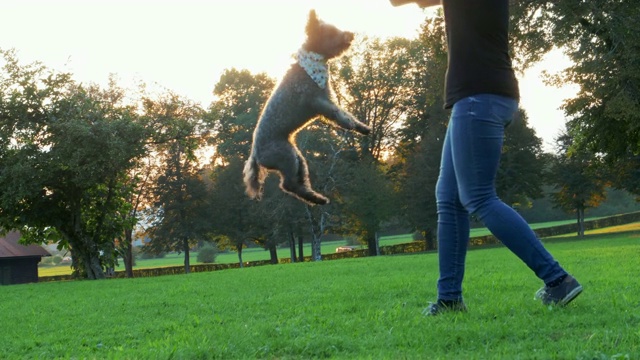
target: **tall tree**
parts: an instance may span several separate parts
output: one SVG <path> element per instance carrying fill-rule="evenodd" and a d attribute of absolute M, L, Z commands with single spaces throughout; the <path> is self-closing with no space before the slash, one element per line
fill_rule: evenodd
<path fill-rule="evenodd" d="M 130 278 L 134 277 L 133 268 L 135 261 L 133 250 L 134 235 L 145 233 L 142 231 L 136 231 L 136 229 L 140 229 L 139 220 L 144 219 L 144 211 L 153 207 L 153 189 L 160 176 L 161 168 L 154 156 L 147 152 L 146 156 L 136 161 L 136 165 L 129 171 L 126 182 L 128 186 L 132 186 L 132 191 L 127 200 L 131 210 L 122 214 L 123 220 L 128 225 L 124 230 L 123 234 L 119 237 L 116 243 L 116 252 L 123 258 L 126 276 Z"/>
<path fill-rule="evenodd" d="M 608 183 L 601 173 L 601 159 L 587 151 L 577 151 L 572 148 L 572 137 L 565 133 L 560 136 L 557 140 L 559 152 L 551 168 L 550 175 L 550 182 L 556 186 L 557 191 L 552 193 L 552 198 L 556 206 L 568 212 L 576 214 L 578 229 L 578 236 L 584 236 L 584 214 L 586 209 L 597 206 L 605 200 L 606 190 Z"/>
<path fill-rule="evenodd" d="M 216 166 L 212 172 L 212 179 L 213 188 L 211 193 L 209 219 L 212 225 L 214 237 L 220 249 L 231 248 L 237 251 L 239 265 L 243 267 L 242 251 L 251 240 L 264 234 L 256 234 L 254 225 L 262 219 L 254 213 L 251 200 L 244 194 L 244 185 L 241 179 L 244 163 L 239 157 L 231 157 L 226 164 Z"/>
<path fill-rule="evenodd" d="M 529 127 L 526 113 L 521 108 L 516 115 L 512 123 L 506 130 L 500 165 L 496 181 L 497 193 L 506 204 L 519 209 L 531 207 L 531 200 L 543 197 L 542 187 L 544 183 L 544 171 L 547 158 L 543 153 L 541 139 L 536 136 L 535 130 Z"/>
<path fill-rule="evenodd" d="M 591 1 L 571 0 L 557 1 L 549 0 L 514 1 L 513 12 L 513 33 L 525 64 L 529 64 L 554 46 L 561 48 L 574 63 L 553 79 L 557 83 L 573 83 L 579 86 L 578 96 L 565 102 L 564 109 L 569 119 L 569 131 L 574 139 L 574 145 L 612 158 L 623 157 L 629 152 L 640 153 L 640 108 L 640 35 L 639 31 L 631 31 L 640 20 L 640 8 L 634 1 L 620 1 L 598 0 Z"/>
<path fill-rule="evenodd" d="M 216 99 L 210 106 L 207 117 L 212 129 L 211 143 L 215 148 L 215 157 L 223 162 L 228 161 L 232 157 L 238 157 L 246 161 L 249 154 L 253 132 L 262 108 L 269 96 L 275 84 L 273 80 L 263 73 L 255 75 L 246 70 L 229 69 L 224 72 L 215 86 L 213 93 Z"/>
<path fill-rule="evenodd" d="M 210 105 L 207 117 L 212 133 L 211 144 L 215 149 L 212 173 L 213 180 L 212 207 L 211 216 L 220 247 L 233 247 L 238 253 L 239 262 L 242 267 L 242 250 L 250 240 L 267 244 L 267 232 L 259 233 L 255 229 L 261 228 L 267 214 L 261 212 L 265 204 L 251 203 L 245 194 L 242 178 L 242 167 L 249 155 L 253 131 L 263 106 L 267 100 L 275 84 L 265 73 L 255 75 L 246 70 L 227 69 L 221 76 L 213 91 L 216 100 Z M 264 200 L 271 196 L 267 193 Z"/>
<path fill-rule="evenodd" d="M 409 91 L 405 77 L 411 66 L 410 41 L 402 38 L 395 38 L 387 40 L 363 38 L 355 45 L 351 49 L 346 55 L 342 56 L 332 68 L 332 73 L 337 95 L 342 105 L 361 121 L 371 126 L 372 130 L 368 136 L 358 137 L 361 151 L 366 158 L 372 158 L 378 161 L 389 154 L 395 146 L 397 138 L 396 133 L 403 117 L 404 105 L 403 101 Z"/>
<path fill-rule="evenodd" d="M 124 92 L 112 81 L 108 89 L 101 89 L 94 85 L 85 86 L 74 83 L 69 74 L 55 74 L 39 64 L 21 66 L 12 52 L 3 52 L 4 66 L 0 78 L 0 175 L 0 225 L 6 229 L 18 229 L 30 242 L 44 242 L 46 234 L 56 236 L 62 246 L 72 250 L 75 273 L 90 279 L 105 278 L 105 268 L 113 267 L 115 259 L 113 241 L 128 225 L 121 215 L 130 210 L 125 200 L 129 196 L 131 189 L 124 180 L 135 159 L 144 153 L 143 141 L 146 135 L 144 128 L 139 124 L 133 106 L 125 104 Z"/>
<path fill-rule="evenodd" d="M 640 201 L 640 155 L 635 155 L 629 152 L 626 156 L 622 156 L 613 161 L 606 163 L 607 170 L 606 170 L 612 180 L 612 186 L 617 189 L 625 190 L 636 196 L 637 201 Z"/>
<path fill-rule="evenodd" d="M 154 148 L 156 160 L 160 162 L 163 169 L 154 190 L 156 212 L 153 216 L 149 233 L 151 237 L 150 247 L 154 252 L 175 251 L 184 252 L 185 273 L 190 273 L 190 249 L 192 245 L 207 238 L 209 230 L 206 212 L 208 208 L 205 183 L 202 177 L 197 151 L 204 145 L 208 131 L 203 122 L 203 111 L 196 105 L 169 92 L 157 100 L 145 99 L 145 116 L 152 119 L 156 146 Z"/>
<path fill-rule="evenodd" d="M 411 226 L 425 235 L 428 248 L 434 249 L 436 242 L 434 237 L 437 219 L 435 196 L 435 188 L 438 176 L 442 148 L 449 114 L 443 107 L 444 81 L 447 64 L 447 56 L 443 17 L 441 13 L 438 17 L 426 18 L 419 36 L 411 45 L 412 66 L 405 76 L 411 90 L 405 104 L 405 124 L 400 130 L 400 141 L 397 148 L 393 167 L 398 180 L 404 205 L 403 212 Z"/>
<path fill-rule="evenodd" d="M 345 180 L 344 174 L 340 172 L 343 168 L 340 165 L 350 148 L 348 134 L 340 135 L 345 132 L 319 123 L 309 127 L 297 137 L 299 149 L 303 152 L 308 162 L 311 182 L 315 190 L 333 200 L 330 204 L 322 206 L 303 206 L 306 219 L 306 226 L 311 236 L 312 261 L 321 261 L 321 244 L 323 236 L 332 228 L 336 226 L 336 220 L 341 209 L 336 199 L 339 195 L 338 190 L 340 182 Z"/>
<path fill-rule="evenodd" d="M 351 234 L 358 236 L 360 241 L 367 244 L 369 255 L 374 256 L 379 255 L 378 238 L 382 223 L 398 214 L 398 207 L 396 193 L 392 183 L 382 167 L 374 162 L 352 162 L 342 164 L 347 167 L 340 174 L 344 174 L 339 198 L 342 209 L 342 218 L 346 220 L 346 230 Z"/>
<path fill-rule="evenodd" d="M 371 255 L 378 255 L 377 236 L 382 222 L 397 214 L 394 188 L 391 177 L 384 173 L 390 169 L 381 165 L 392 153 L 399 143 L 399 130 L 405 117 L 407 100 L 415 89 L 411 88 L 412 83 L 405 78 L 412 69 L 413 63 L 411 40 L 396 38 L 386 40 L 363 38 L 348 54 L 339 59 L 334 71 L 334 78 L 339 99 L 343 102 L 345 107 L 358 118 L 372 127 L 371 135 L 352 139 L 345 148 L 349 156 L 342 156 L 343 178 L 339 187 L 342 218 L 348 220 L 342 230 L 359 235 L 363 242 L 367 243 Z M 350 149 L 359 151 L 355 157 Z"/>

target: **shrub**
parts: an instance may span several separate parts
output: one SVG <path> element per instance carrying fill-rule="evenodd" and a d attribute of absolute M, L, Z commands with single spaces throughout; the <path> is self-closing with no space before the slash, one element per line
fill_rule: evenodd
<path fill-rule="evenodd" d="M 59 265 L 62 261 L 63 260 L 62 256 L 58 255 L 56 255 L 52 257 L 52 261 L 53 265 Z"/>
<path fill-rule="evenodd" d="M 199 251 L 197 257 L 197 261 L 201 263 L 214 263 L 216 257 L 219 252 L 218 248 L 214 245 L 216 244 L 206 243 Z"/>

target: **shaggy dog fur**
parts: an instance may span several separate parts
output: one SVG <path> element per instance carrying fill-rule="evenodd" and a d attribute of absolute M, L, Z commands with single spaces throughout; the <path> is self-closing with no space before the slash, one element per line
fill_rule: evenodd
<path fill-rule="evenodd" d="M 362 134 L 368 134 L 371 129 L 347 112 L 339 108 L 334 102 L 328 74 L 327 60 L 338 56 L 348 49 L 354 37 L 353 33 L 340 30 L 318 19 L 316 13 L 312 10 L 309 15 L 306 31 L 307 38 L 297 55 L 297 62 L 292 65 L 265 105 L 254 132 L 251 154 L 245 165 L 244 172 L 244 180 L 248 196 L 259 200 L 262 194 L 264 181 L 269 170 L 277 171 L 281 178 L 280 186 L 282 190 L 309 204 L 327 204 L 330 200 L 313 190 L 310 183 L 307 163 L 295 144 L 295 134 L 316 118 L 322 116 L 345 129 L 354 130 Z"/>

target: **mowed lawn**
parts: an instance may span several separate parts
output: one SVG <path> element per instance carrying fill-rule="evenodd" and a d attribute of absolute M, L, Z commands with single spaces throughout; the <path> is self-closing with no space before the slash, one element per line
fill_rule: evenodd
<path fill-rule="evenodd" d="M 437 255 L 433 253 L 266 266 L 163 277 L 31 284 L 2 287 L 0 291 L 0 359 L 298 359 L 321 358 L 354 359 L 640 359 L 640 232 L 635 230 L 608 234 L 589 235 L 586 240 L 565 239 L 547 242 L 548 248 L 561 263 L 582 282 L 586 291 L 566 308 L 544 307 L 532 297 L 541 284 L 529 270 L 503 247 L 469 251 L 464 295 L 470 312 L 463 314 L 447 314 L 434 318 L 424 317 L 420 312 L 436 295 Z"/>
<path fill-rule="evenodd" d="M 149 259 L 137 259 L 134 269 L 156 268 L 161 267 L 176 266 L 180 266 L 184 264 L 184 254 L 170 253 L 161 258 Z M 270 251 L 257 247 L 243 249 L 242 256 L 244 262 L 251 261 L 270 260 Z M 39 265 L 39 276 L 43 277 L 45 276 L 64 275 L 71 274 L 71 268 L 69 264 L 56 266 L 48 265 Z M 380 241 L 380 246 L 385 246 L 406 243 L 413 241 L 411 234 L 384 237 Z M 220 264 L 237 263 L 239 260 L 237 252 L 233 251 L 226 251 L 218 254 L 215 262 Z M 347 240 L 338 240 L 340 241 L 323 242 L 321 245 L 321 254 L 335 253 L 337 247 L 347 245 Z M 278 258 L 291 258 L 289 247 L 279 247 L 278 252 Z M 311 245 L 305 242 L 302 255 L 307 256 L 311 256 Z M 197 260 L 197 252 L 190 252 L 190 264 L 200 264 Z M 120 258 L 119 265 L 115 271 L 124 271 L 124 265 Z M 364 246 L 360 245 L 355 248 L 367 248 Z"/>
<path fill-rule="evenodd" d="M 162 258 L 152 259 L 137 259 L 134 269 L 156 268 L 160 267 L 179 266 L 184 263 L 184 254 L 171 253 Z M 55 266 L 54 265 L 39 265 L 39 276 L 43 277 L 47 276 L 64 275 L 71 274 L 72 270 L 69 264 Z M 243 250 L 243 261 L 250 261 L 269 260 L 270 256 L 269 251 L 259 248 L 247 248 Z M 385 246 L 414 241 L 411 234 L 405 234 L 403 235 L 389 236 L 381 237 L 380 242 L 380 246 Z M 227 263 L 238 263 L 238 254 L 234 251 L 226 251 L 219 254 L 216 259 L 216 263 L 226 264 Z M 322 242 L 321 247 L 321 253 L 324 254 L 334 253 L 337 247 L 347 245 L 347 240 L 339 240 L 341 241 Z M 531 228 L 535 229 L 567 224 L 575 222 L 575 220 L 560 221 L 531 224 Z M 490 234 L 489 230 L 485 228 L 476 228 L 471 230 L 471 237 L 482 236 Z M 278 258 L 290 258 L 290 251 L 288 247 L 279 247 L 278 252 Z M 303 251 L 305 256 L 311 255 L 311 244 L 305 243 Z M 191 264 L 198 264 L 197 259 L 197 252 L 191 252 L 190 259 Z M 115 271 L 124 271 L 124 265 L 121 260 Z M 640 222 L 635 225 L 640 229 Z M 358 246 L 362 249 L 366 246 Z"/>

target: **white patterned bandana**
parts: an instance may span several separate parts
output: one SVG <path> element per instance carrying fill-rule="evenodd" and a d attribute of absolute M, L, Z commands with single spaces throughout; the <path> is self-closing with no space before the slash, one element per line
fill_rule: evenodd
<path fill-rule="evenodd" d="M 320 88 L 325 89 L 327 84 L 328 76 L 328 65 L 323 55 L 313 52 L 307 51 L 301 48 L 294 57 L 298 63 L 306 72 L 311 78 Z"/>

